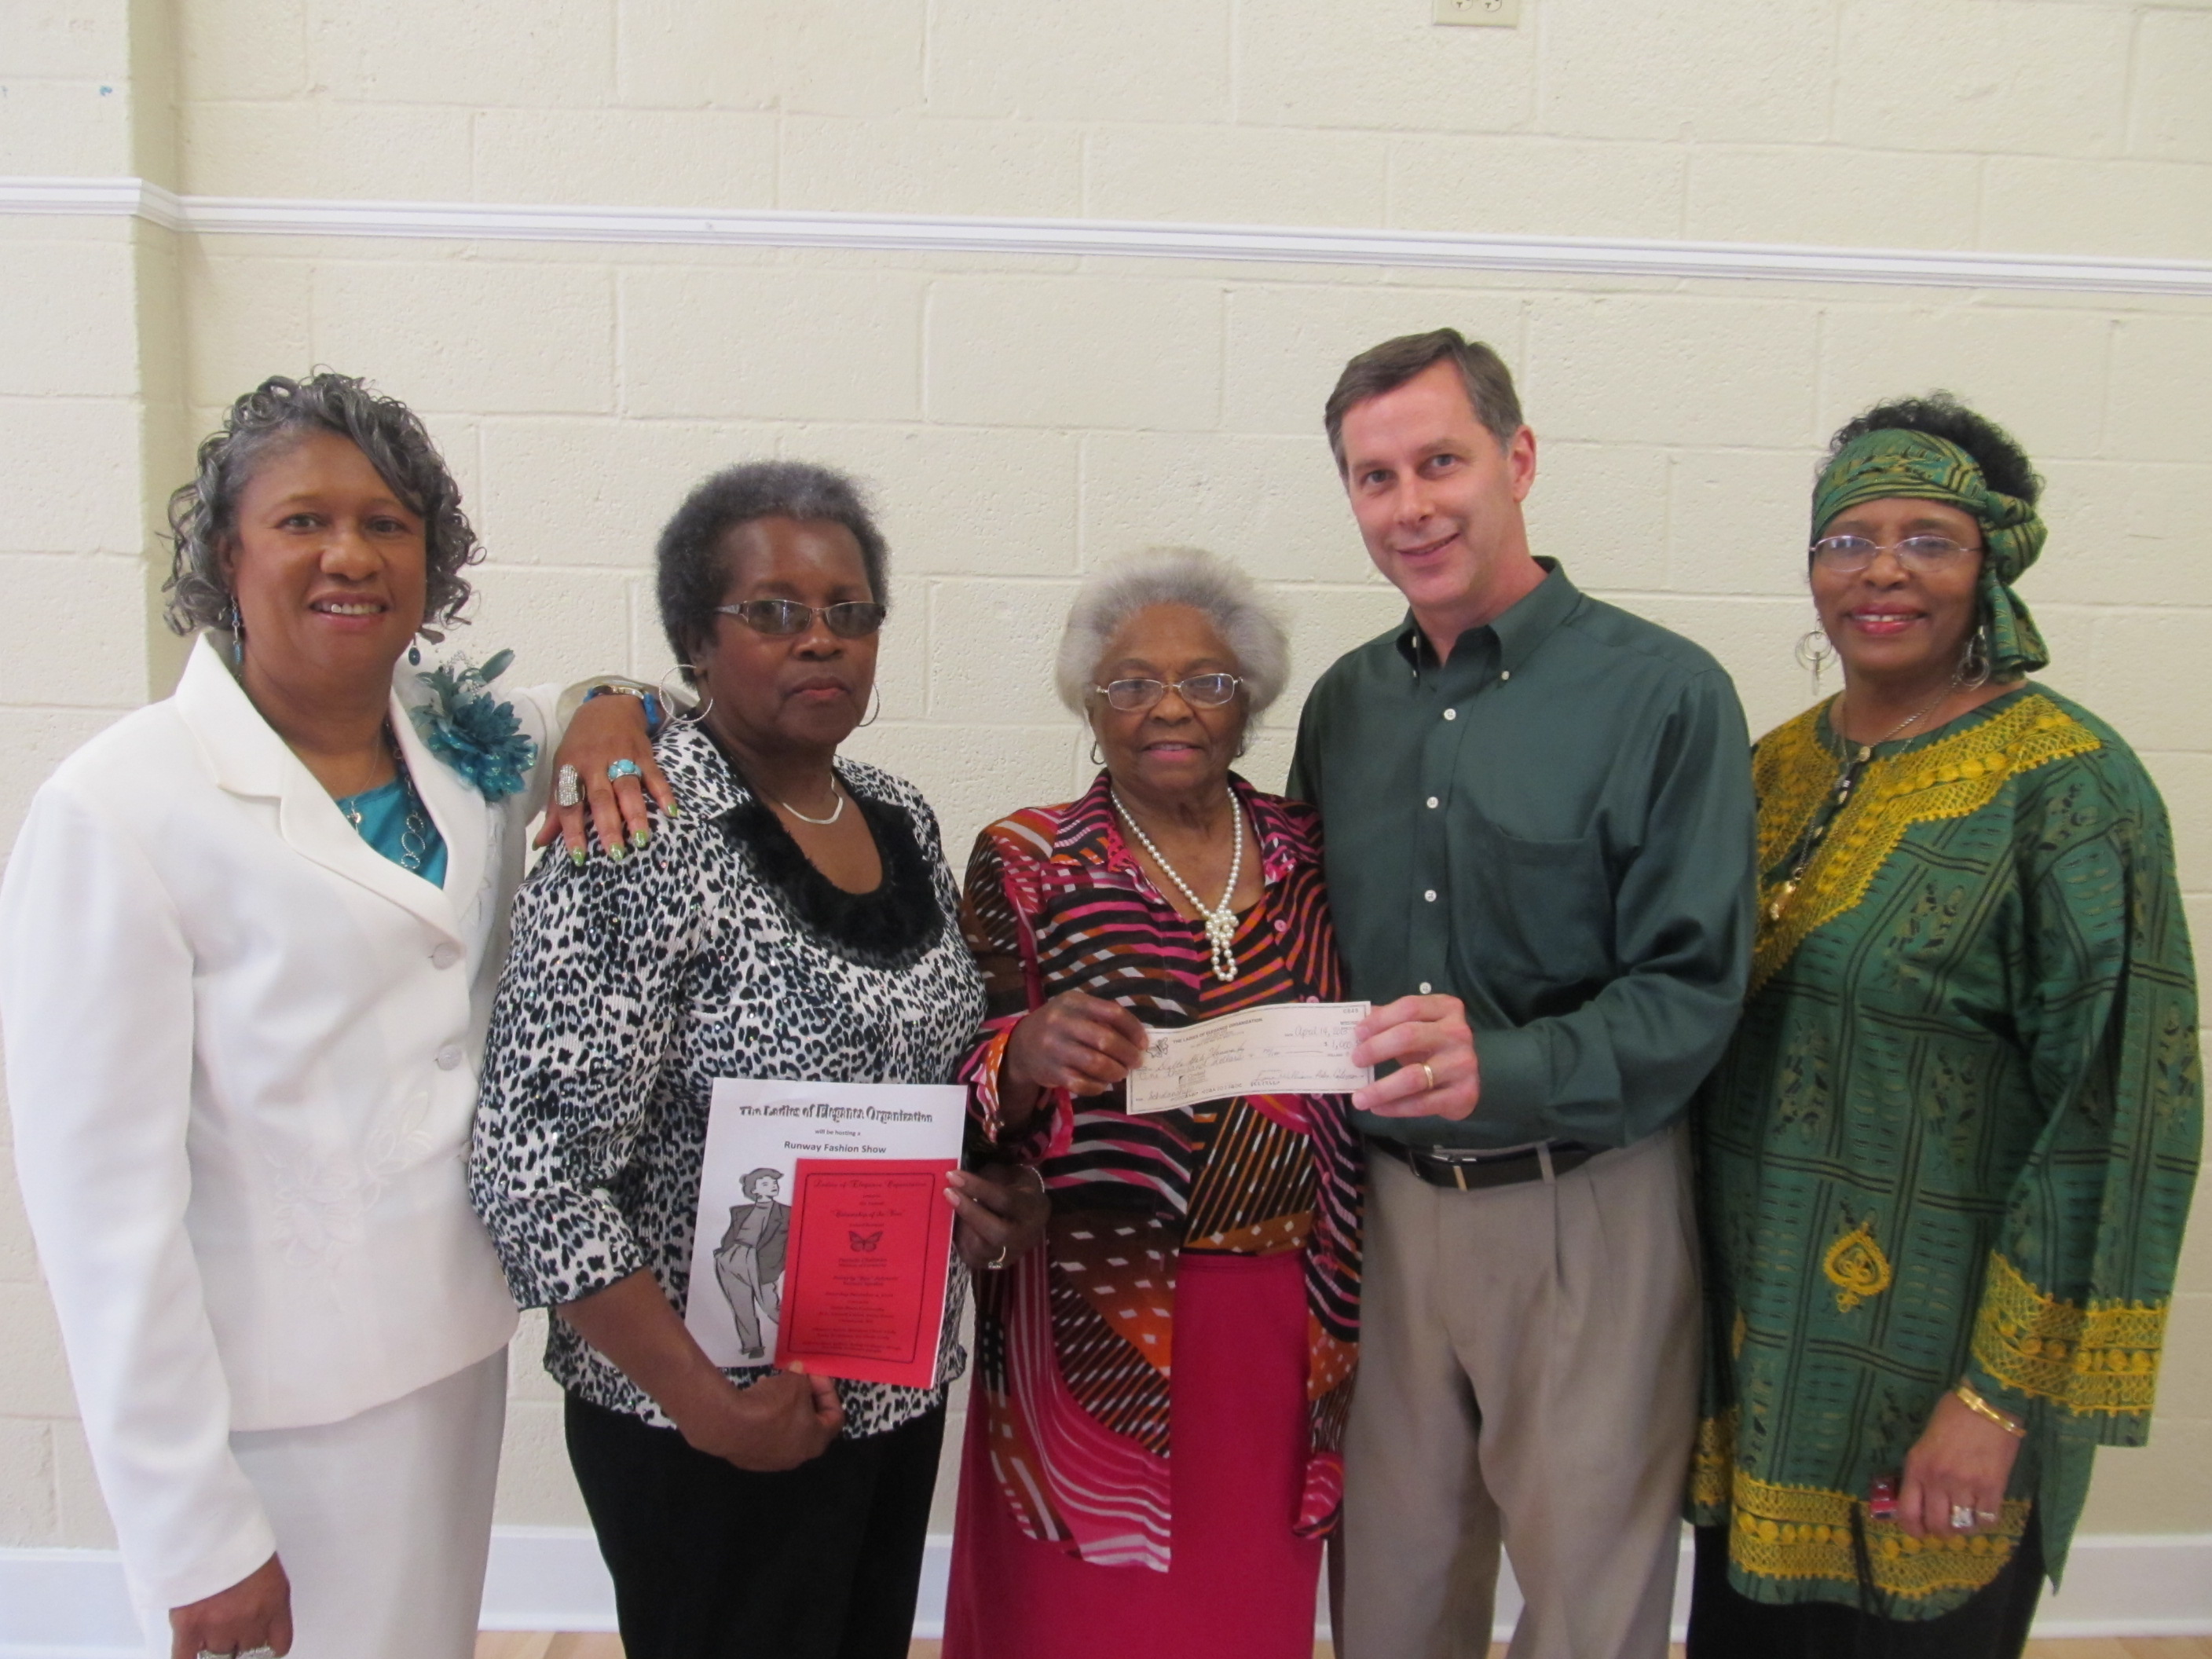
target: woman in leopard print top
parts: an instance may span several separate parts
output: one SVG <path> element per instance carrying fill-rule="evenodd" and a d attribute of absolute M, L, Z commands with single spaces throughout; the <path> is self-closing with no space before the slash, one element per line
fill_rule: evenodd
<path fill-rule="evenodd" d="M 655 747 L 681 810 L 642 847 L 541 865 L 516 901 L 514 946 L 493 1022 L 477 1122 L 471 1189 L 520 1304 L 554 1308 L 545 1366 L 564 1389 L 570 1455 L 614 1581 L 629 1659 L 768 1653 L 802 1659 L 903 1659 L 945 1416 L 944 1390 L 824 1382 L 754 1365 L 718 1370 L 683 1326 L 711 1085 L 717 1077 L 931 1084 L 948 1082 L 982 1014 L 981 981 L 956 924 L 957 898 L 930 808 L 908 783 L 835 755 L 869 701 L 884 586 L 883 541 L 848 483 L 817 467 L 769 464 L 729 469 L 702 483 L 662 535 L 659 591 L 668 637 L 703 699 L 698 723 L 672 725 Z M 1022 1187 L 955 1175 L 964 1255 L 1000 1260 L 1041 1232 L 1042 1202 Z"/>

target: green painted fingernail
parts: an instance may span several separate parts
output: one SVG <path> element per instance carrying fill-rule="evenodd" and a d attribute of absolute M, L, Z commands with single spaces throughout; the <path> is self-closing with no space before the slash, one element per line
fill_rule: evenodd
<path fill-rule="evenodd" d="M 626 855 L 625 848 L 618 843 L 607 848 L 607 856 L 610 861 L 617 863 L 623 860 Z"/>
<path fill-rule="evenodd" d="M 580 847 L 574 847 L 569 849 L 569 856 L 575 866 L 581 866 L 586 862 L 587 854 L 585 848 Z"/>
<path fill-rule="evenodd" d="M 650 836 L 648 831 L 642 827 L 632 830 L 630 836 L 630 844 L 635 849 L 642 850 L 649 844 Z"/>
<path fill-rule="evenodd" d="M 677 803 L 672 801 L 665 807 L 665 815 L 672 818 L 679 817 L 683 816 L 680 807 Z"/>

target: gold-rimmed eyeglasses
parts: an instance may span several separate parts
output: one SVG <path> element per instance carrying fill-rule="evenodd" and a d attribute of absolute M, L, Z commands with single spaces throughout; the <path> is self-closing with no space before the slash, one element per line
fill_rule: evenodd
<path fill-rule="evenodd" d="M 1212 672 L 1188 677 L 1175 683 L 1152 678 L 1125 678 L 1091 687 L 1092 693 L 1103 697 L 1111 708 L 1120 712 L 1138 712 L 1152 708 L 1171 690 L 1193 708 L 1218 708 L 1233 701 L 1243 682 L 1238 675 L 1224 672 Z"/>
<path fill-rule="evenodd" d="M 1866 537 L 1845 534 L 1826 537 L 1814 542 L 1809 549 L 1813 561 L 1823 568 L 1844 574 L 1854 574 L 1868 568 L 1881 552 L 1891 552 L 1907 571 L 1922 574 L 1949 567 L 1973 550 L 1947 537 L 1936 535 L 1913 535 L 1891 544 L 1881 544 Z"/>

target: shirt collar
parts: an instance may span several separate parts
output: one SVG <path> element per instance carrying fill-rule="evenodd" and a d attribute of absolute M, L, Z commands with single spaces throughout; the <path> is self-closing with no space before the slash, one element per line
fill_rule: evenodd
<path fill-rule="evenodd" d="M 1535 561 L 1547 573 L 1538 586 L 1522 598 L 1489 625 L 1467 630 L 1454 645 L 1453 659 L 1458 659 L 1462 644 L 1486 633 L 1495 639 L 1498 668 L 1508 673 L 1516 672 L 1577 606 L 1581 595 L 1556 560 L 1540 557 Z M 1434 666 L 1434 659 L 1423 633 L 1410 611 L 1394 641 L 1400 653 L 1417 672 Z"/>

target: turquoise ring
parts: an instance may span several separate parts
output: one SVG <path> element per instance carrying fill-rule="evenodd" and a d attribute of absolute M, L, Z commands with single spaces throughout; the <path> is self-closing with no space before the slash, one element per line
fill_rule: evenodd
<path fill-rule="evenodd" d="M 625 757 L 611 763 L 606 769 L 606 776 L 610 783 L 624 777 L 641 777 L 641 769 L 635 759 Z"/>

